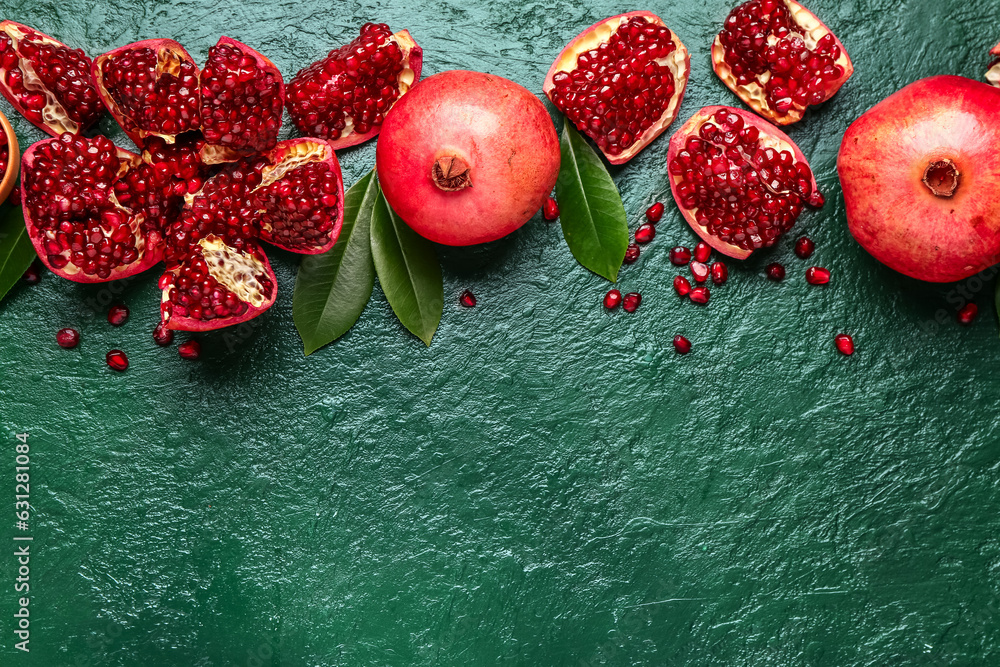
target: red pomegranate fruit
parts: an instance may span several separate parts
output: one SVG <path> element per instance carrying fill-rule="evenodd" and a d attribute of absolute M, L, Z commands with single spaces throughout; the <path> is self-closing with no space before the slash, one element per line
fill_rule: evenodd
<path fill-rule="evenodd" d="M 541 101 L 522 86 L 497 76 L 467 71 L 448 71 L 425 79 L 399 100 L 386 117 L 377 146 L 376 160 L 379 182 L 388 204 L 419 234 L 435 242 L 457 247 L 494 241 L 518 229 L 541 208 L 555 184 L 560 164 L 560 147 L 553 123 Z"/>
<path fill-rule="evenodd" d="M 806 158 L 788 136 L 776 127 L 754 115 L 731 107 L 713 106 L 701 109 L 678 130 L 671 139 L 667 160 L 671 191 L 684 218 L 698 235 L 715 250 L 733 258 L 744 259 L 757 249 L 771 246 L 792 227 L 805 205 L 820 207 L 824 202 Z"/>
<path fill-rule="evenodd" d="M 996 46 L 991 49 L 990 53 L 994 58 L 989 70 L 986 72 L 986 78 L 993 86 L 1000 87 L 1000 42 Z"/>
<path fill-rule="evenodd" d="M 18 112 L 42 130 L 55 137 L 66 133 L 77 134 L 87 129 L 100 119 L 105 110 L 90 77 L 91 61 L 80 49 L 73 49 L 50 37 L 27 26 L 9 20 L 0 22 L 0 91 Z"/>
<path fill-rule="evenodd" d="M 853 65 L 842 43 L 815 15 L 794 0 L 750 0 L 733 9 L 712 46 L 713 68 L 722 81 L 749 106 L 765 118 L 782 125 L 793 123 L 801 119 L 808 106 L 822 103 L 834 95 L 853 73 Z"/>
<path fill-rule="evenodd" d="M 942 75 L 920 80 L 887 97 L 857 119 L 846 131 L 838 157 L 838 170 L 844 194 L 845 208 L 851 234 L 870 254 L 889 267 L 911 277 L 932 282 L 949 282 L 966 278 L 1000 261 L 1000 198 L 996 197 L 1000 176 L 1000 124 L 996 123 L 1000 100 L 1000 89 L 961 77 Z"/>
<path fill-rule="evenodd" d="M 387 111 L 419 80 L 422 64 L 422 50 L 406 30 L 393 34 L 387 25 L 367 23 L 361 28 L 360 36 L 347 45 L 333 50 L 323 59 L 311 64 L 297 73 L 288 86 L 287 107 L 295 125 L 303 134 L 328 140 L 336 150 L 361 143 L 380 133 Z"/>
<path fill-rule="evenodd" d="M 690 74 L 690 58 L 687 50 L 679 38 L 666 27 L 662 19 L 649 11 L 635 11 L 605 19 L 584 30 L 565 47 L 549 70 L 543 86 L 544 93 L 578 130 L 591 137 L 611 164 L 623 164 L 640 152 L 667 128 L 677 115 Z"/>

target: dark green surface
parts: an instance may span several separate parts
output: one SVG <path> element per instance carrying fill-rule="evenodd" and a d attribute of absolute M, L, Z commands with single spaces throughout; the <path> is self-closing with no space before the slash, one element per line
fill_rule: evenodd
<path fill-rule="evenodd" d="M 0 306 L 0 411 L 6 439 L 2 493 L 13 495 L 13 432 L 32 434 L 32 654 L 13 651 L 14 557 L 1 564 L 2 665 L 626 665 L 994 665 L 1000 663 L 1000 426 L 1000 349 L 987 281 L 968 280 L 982 314 L 971 330 L 954 325 L 956 287 L 922 285 L 880 267 L 848 237 L 834 162 L 842 131 L 864 108 L 917 77 L 948 72 L 979 78 L 999 33 L 996 1 L 816 0 L 810 4 L 838 32 L 858 69 L 840 95 L 788 131 L 811 160 L 828 200 L 822 212 L 804 214 L 798 227 L 817 241 L 815 262 L 834 271 L 827 288 L 807 287 L 789 241 L 744 263 L 730 262 L 730 280 L 705 309 L 677 302 L 667 248 L 694 240 L 670 199 L 664 176 L 667 135 L 616 174 L 632 225 L 656 198 L 669 204 L 656 239 L 638 263 L 622 270 L 620 286 L 645 296 L 638 313 L 607 315 L 598 304 L 608 284 L 574 263 L 556 225 L 535 219 L 511 238 L 486 249 L 443 252 L 446 306 L 430 349 L 399 326 L 379 289 L 356 327 L 335 344 L 305 359 L 293 326 L 291 300 L 297 257 L 271 250 L 281 290 L 277 304 L 251 327 L 203 336 L 203 361 L 188 363 L 150 340 L 158 302 L 153 272 L 123 285 L 81 286 L 46 275 L 36 288 L 18 287 Z M 582 28 L 627 6 L 480 2 L 367 3 L 98 3 L 66 1 L 5 3 L 3 13 L 98 53 L 139 38 L 173 36 L 201 60 L 221 32 L 261 48 L 289 76 L 372 19 L 409 29 L 425 49 L 426 74 L 463 66 L 504 75 L 540 93 L 543 75 L 560 48 Z M 710 72 L 708 48 L 729 4 L 712 0 L 652 5 L 692 50 L 692 77 L 680 122 L 702 105 L 737 102 Z M 374 142 L 340 155 L 348 185 L 372 168 Z M 104 323 L 106 306 L 120 288 L 133 316 L 121 330 Z M 103 355 L 111 346 L 127 350 L 133 366 L 123 375 L 108 370 Z M 836 354 L 831 337 L 841 329 L 853 333 L 859 350 L 852 359 Z M 67 324 L 82 330 L 80 348 L 60 350 L 53 334 Z M 774 259 L 787 263 L 790 277 L 776 286 L 760 270 Z M 669 340 L 680 331 L 695 344 L 691 356 L 675 356 Z M 466 286 L 480 299 L 472 311 L 456 305 Z M 23 146 L 41 134 L 19 121 Z M 0 535 L 10 546 L 10 514 Z"/>

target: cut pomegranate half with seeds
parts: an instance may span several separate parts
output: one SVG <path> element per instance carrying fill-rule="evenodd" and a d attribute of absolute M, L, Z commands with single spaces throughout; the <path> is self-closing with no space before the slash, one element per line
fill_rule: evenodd
<path fill-rule="evenodd" d="M 104 113 L 104 108 L 90 77 L 91 61 L 80 49 L 72 49 L 58 41 L 27 26 L 11 21 L 2 21 L 0 25 L 0 91 L 23 116 L 50 135 L 57 137 L 64 133 L 79 134 L 97 122 Z"/>
<path fill-rule="evenodd" d="M 623 164 L 640 152 L 667 128 L 677 115 L 690 75 L 690 59 L 686 47 L 658 16 L 648 11 L 635 11 L 602 20 L 581 33 L 568 44 L 550 68 L 542 89 L 552 102 L 578 129 L 592 138 L 611 164 Z"/>
<path fill-rule="evenodd" d="M 720 79 L 757 113 L 781 125 L 793 123 L 801 119 L 808 106 L 822 103 L 834 95 L 853 73 L 853 65 L 842 43 L 815 15 L 794 0 L 750 0 L 733 9 L 712 46 L 713 68 Z"/>
<path fill-rule="evenodd" d="M 998 87 L 1000 87 L 1000 43 L 998 43 L 990 52 L 995 58 L 986 74 L 986 78 L 991 85 Z"/>
<path fill-rule="evenodd" d="M 386 24 L 367 23 L 361 28 L 360 36 L 350 43 L 332 51 L 323 59 L 313 63 L 296 74 L 288 86 L 287 108 L 297 128 L 304 134 L 327 139 L 336 150 L 366 142 L 379 133 L 385 115 L 397 100 L 419 80 L 422 64 L 422 50 L 406 30 L 393 34 Z"/>
<path fill-rule="evenodd" d="M 778 128 L 748 112 L 724 106 L 702 108 L 678 130 L 671 139 L 667 160 L 672 194 L 685 219 L 696 233 L 715 250 L 737 259 L 745 259 L 755 250 L 773 245 L 795 222 L 805 204 L 814 207 L 822 206 L 824 201 L 808 163 L 798 147 Z"/>

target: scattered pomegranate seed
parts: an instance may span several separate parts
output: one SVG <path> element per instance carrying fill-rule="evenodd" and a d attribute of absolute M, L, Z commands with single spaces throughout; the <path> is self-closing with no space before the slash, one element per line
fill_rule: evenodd
<path fill-rule="evenodd" d="M 854 345 L 852 337 L 847 334 L 839 334 L 835 336 L 834 342 L 837 348 L 841 353 L 848 356 L 853 354 L 854 350 Z"/>
<path fill-rule="evenodd" d="M 794 249 L 795 254 L 802 259 L 806 259 L 811 256 L 814 251 L 815 245 L 813 241 L 807 237 L 800 237 L 796 242 Z"/>
<path fill-rule="evenodd" d="M 651 224 L 647 223 L 639 226 L 635 233 L 635 240 L 637 243 L 644 244 L 649 243 L 655 236 L 655 227 Z"/>
<path fill-rule="evenodd" d="M 663 203 L 659 202 L 656 202 L 648 208 L 645 214 L 647 219 L 651 223 L 658 223 L 662 217 L 665 208 Z"/>
<path fill-rule="evenodd" d="M 708 303 L 710 295 L 708 288 L 703 286 L 699 286 L 691 290 L 689 297 L 692 302 L 703 305 Z"/>
<path fill-rule="evenodd" d="M 678 246 L 671 249 L 669 256 L 671 263 L 677 266 L 682 266 L 687 264 L 691 259 L 691 251 L 687 248 L 682 246 Z"/>
<path fill-rule="evenodd" d="M 726 265 L 721 262 L 716 262 L 711 265 L 711 275 L 713 283 L 717 285 L 724 284 L 728 278 L 728 270 Z"/>
<path fill-rule="evenodd" d="M 58 331 L 56 337 L 56 341 L 59 346 L 68 349 L 74 348 L 78 345 L 80 337 L 78 332 L 71 328 L 63 328 Z"/>
<path fill-rule="evenodd" d="M 815 266 L 807 269 L 806 274 L 806 279 L 809 284 L 816 285 L 820 285 L 827 284 L 830 279 L 830 271 L 824 268 Z"/>
<path fill-rule="evenodd" d="M 159 322 L 155 328 L 153 334 L 153 338 L 155 343 L 160 346 L 167 346 L 172 343 L 174 336 L 173 330 L 167 328 L 165 323 Z"/>
<path fill-rule="evenodd" d="M 22 277 L 25 282 L 31 285 L 38 284 L 40 281 L 40 271 L 37 265 L 37 262 L 33 262 L 25 272 Z"/>
<path fill-rule="evenodd" d="M 673 344 L 678 354 L 686 354 L 690 352 L 692 347 L 690 341 L 685 337 L 680 335 L 676 335 L 673 340 Z"/>
<path fill-rule="evenodd" d="M 684 276 L 675 276 L 673 283 L 674 287 L 679 296 L 687 296 L 690 292 L 692 288 L 690 283 Z"/>
<path fill-rule="evenodd" d="M 603 302 L 604 307 L 610 310 L 618 307 L 622 301 L 622 293 L 617 289 L 610 289 L 604 297 Z"/>
<path fill-rule="evenodd" d="M 765 273 L 768 279 L 775 281 L 780 281 L 784 279 L 786 274 L 785 268 L 779 263 L 770 263 L 765 268 Z"/>
<path fill-rule="evenodd" d="M 546 200 L 543 206 L 543 216 L 546 221 L 555 221 L 559 216 L 559 208 L 557 202 L 553 197 L 549 196 Z"/>
<path fill-rule="evenodd" d="M 107 316 L 108 322 L 113 326 L 122 326 L 127 321 L 129 314 L 128 308 L 122 304 L 116 304 L 110 308 Z"/>
<path fill-rule="evenodd" d="M 178 353 L 181 358 L 191 360 L 197 360 L 200 356 L 200 343 L 196 340 L 188 340 L 178 346 Z"/>
<path fill-rule="evenodd" d="M 976 319 L 978 312 L 978 306 L 974 303 L 968 303 L 957 312 L 957 321 L 963 325 L 970 325 Z"/>
<path fill-rule="evenodd" d="M 128 367 L 129 363 L 126 354 L 120 350 L 114 349 L 107 352 L 106 359 L 108 366 L 117 371 L 125 371 Z"/>
<path fill-rule="evenodd" d="M 627 249 L 623 260 L 625 264 L 631 264 L 638 260 L 640 254 L 640 250 L 639 246 L 635 243 L 630 243 Z"/>
<path fill-rule="evenodd" d="M 692 261 L 690 264 L 690 270 L 696 282 L 703 283 L 707 280 L 710 271 L 707 265 L 698 261 Z"/>
<path fill-rule="evenodd" d="M 7 202 L 15 207 L 20 207 L 22 203 L 21 189 L 18 183 L 12 190 L 8 198 Z"/>
<path fill-rule="evenodd" d="M 465 290 L 460 294 L 459 301 L 460 305 L 469 308 L 476 306 L 477 300 L 474 294 L 469 290 Z"/>
<path fill-rule="evenodd" d="M 704 242 L 700 242 L 695 246 L 694 253 L 694 259 L 699 262 L 707 263 L 711 255 L 711 246 Z"/>
<path fill-rule="evenodd" d="M 633 292 L 625 295 L 623 301 L 623 309 L 627 312 L 632 313 L 638 308 L 641 303 L 641 294 Z"/>

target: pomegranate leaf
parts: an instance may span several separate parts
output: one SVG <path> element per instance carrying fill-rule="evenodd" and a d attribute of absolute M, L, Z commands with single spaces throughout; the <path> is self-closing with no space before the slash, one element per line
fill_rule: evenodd
<path fill-rule="evenodd" d="M 373 259 L 380 284 L 393 311 L 405 327 L 429 346 L 440 321 L 443 310 L 443 281 L 441 269 L 432 243 L 417 234 L 391 209 L 383 196 L 379 196 L 372 218 L 371 238 Z"/>
<path fill-rule="evenodd" d="M 587 269 L 611 281 L 616 281 L 629 241 L 629 234 L 626 214 L 618 191 L 602 160 L 569 121 L 564 121 L 561 143 L 561 167 L 556 186 L 556 195 L 560 211 L 560 219 L 564 237 L 577 261 Z"/>
<path fill-rule="evenodd" d="M 0 206 L 0 300 L 19 281 L 36 256 L 34 249 L 25 227 L 22 208 L 5 204 Z"/>
<path fill-rule="evenodd" d="M 351 328 L 360 317 L 373 292 L 375 273 L 371 252 L 370 229 L 375 203 L 381 198 L 378 184 L 373 169 L 347 191 L 344 201 L 344 219 L 342 229 L 334 247 L 324 254 L 303 256 L 297 276 L 293 300 L 293 319 L 302 340 L 306 356 L 339 338 Z"/>

